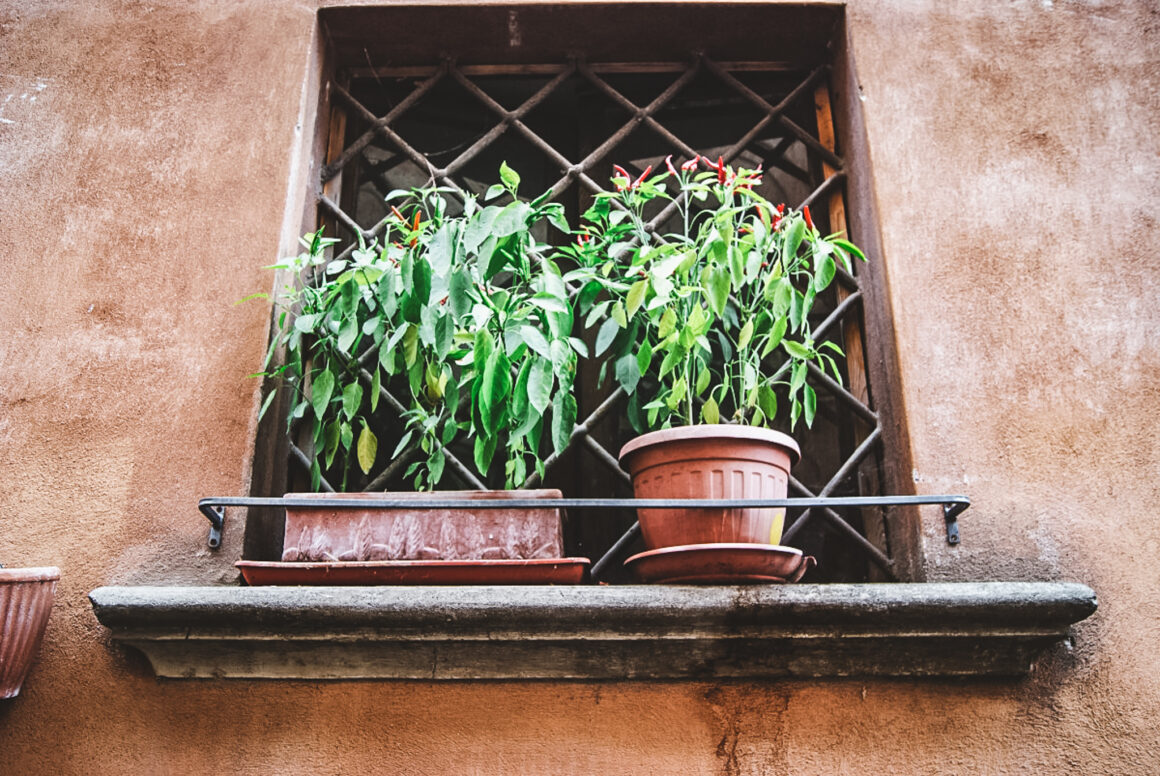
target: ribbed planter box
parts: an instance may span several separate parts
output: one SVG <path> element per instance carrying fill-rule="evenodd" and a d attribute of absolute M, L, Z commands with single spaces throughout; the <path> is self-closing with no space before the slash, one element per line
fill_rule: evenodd
<path fill-rule="evenodd" d="M 59 569 L 54 567 L 0 569 L 0 698 L 11 698 L 17 696 L 30 669 L 44 634 L 53 603 L 56 585 L 60 575 Z"/>
<path fill-rule="evenodd" d="M 473 508 L 473 503 L 517 499 L 560 499 L 563 493 L 555 489 L 496 491 L 445 491 L 430 493 L 398 493 L 286 494 L 295 499 L 364 499 L 378 497 L 415 503 L 414 509 L 380 508 L 287 507 L 282 562 L 293 562 L 542 559 L 560 558 L 563 550 L 562 516 L 559 508 Z M 429 509 L 423 503 L 432 499 L 463 501 L 463 508 Z"/>

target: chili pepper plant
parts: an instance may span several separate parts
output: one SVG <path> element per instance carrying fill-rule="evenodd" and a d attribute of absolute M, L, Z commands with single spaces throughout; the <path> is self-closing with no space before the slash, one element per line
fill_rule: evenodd
<path fill-rule="evenodd" d="M 498 450 L 507 487 L 521 484 L 532 469 L 542 473 L 546 447 L 563 450 L 575 424 L 576 406 L 573 390 L 578 356 L 587 354 L 583 341 L 572 337 L 573 310 L 553 250 L 532 235 L 545 222 L 569 233 L 561 205 L 547 202 L 547 194 L 529 203 L 518 198 L 519 175 L 504 163 L 498 183 L 483 198 L 500 204 L 481 205 L 467 196 L 460 214 L 450 215 L 449 189 L 434 187 L 392 192 L 387 198 L 391 211 L 381 243 L 362 239 L 348 260 L 327 258 L 336 240 L 317 232 L 302 237 L 303 253 L 271 268 L 287 272 L 292 280 L 277 296 L 276 332 L 262 375 L 280 378 L 295 397 L 288 421 L 309 423 L 313 445 L 312 484 L 316 490 L 323 474 L 346 490 L 357 466 L 365 479 L 381 456 L 378 429 L 389 427 L 402 412 L 403 429 L 390 459 L 406 454 L 417 456 L 403 474 L 418 489 L 435 489 L 446 473 L 447 447 L 469 441 L 477 473 L 486 481 Z M 406 406 L 384 406 L 384 386 Z M 285 362 L 271 368 L 273 353 L 283 345 Z"/>
<path fill-rule="evenodd" d="M 701 157 L 675 167 L 670 156 L 663 171 L 650 178 L 651 168 L 635 179 L 617 166 L 613 190 L 597 195 L 571 253 L 588 269 L 588 284 L 580 298 L 586 326 L 598 326 L 595 351 L 630 397 L 628 418 L 638 433 L 681 424 L 732 422 L 768 427 L 778 413 L 778 395 L 788 402 L 791 428 L 801 419 L 812 426 L 817 408 L 817 395 L 805 379 L 810 361 L 842 381 L 836 357 L 844 354 L 835 342 L 816 342 L 810 329 L 810 312 L 818 295 L 832 283 L 839 265 L 851 272 L 852 258 L 865 260 L 864 253 L 840 234 L 823 235 L 814 225 L 808 207 L 796 211 L 768 201 L 755 190 L 761 173 Z M 653 231 L 646 225 L 645 206 L 656 199 L 675 207 L 674 229 Z"/>

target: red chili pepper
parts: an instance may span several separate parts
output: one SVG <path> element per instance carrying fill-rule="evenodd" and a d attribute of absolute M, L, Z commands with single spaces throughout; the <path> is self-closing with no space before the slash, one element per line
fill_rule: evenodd
<path fill-rule="evenodd" d="M 636 189 L 644 182 L 646 178 L 653 169 L 652 165 L 649 165 L 644 171 L 638 179 L 631 184 L 631 188 Z"/>
<path fill-rule="evenodd" d="M 625 179 L 626 183 L 624 184 L 617 183 L 616 185 L 617 191 L 623 191 L 626 185 L 631 182 L 632 178 L 625 169 L 618 165 L 614 165 L 613 168 L 617 177 Z"/>
<path fill-rule="evenodd" d="M 775 216 L 772 222 L 772 230 L 776 231 L 779 227 L 779 225 L 782 220 L 782 216 Z"/>
<path fill-rule="evenodd" d="M 699 157 L 694 156 L 693 158 L 687 161 L 681 165 L 681 171 L 695 171 L 700 161 Z"/>
<path fill-rule="evenodd" d="M 421 211 L 417 210 L 416 211 L 412 228 L 412 230 L 416 231 L 419 229 L 421 216 Z"/>
<path fill-rule="evenodd" d="M 812 230 L 814 230 L 814 224 L 811 217 L 808 205 L 803 207 L 802 211 L 804 219 L 808 227 Z"/>
<path fill-rule="evenodd" d="M 665 159 L 665 164 L 670 173 L 675 176 L 679 174 L 678 173 L 672 162 L 672 156 L 670 153 Z"/>
<path fill-rule="evenodd" d="M 779 215 L 784 215 L 786 207 L 785 203 L 779 203 L 776 208 Z"/>
<path fill-rule="evenodd" d="M 717 163 L 718 181 L 721 185 L 726 182 L 726 169 L 723 161 L 723 157 L 720 155 Z"/>
<path fill-rule="evenodd" d="M 392 205 L 391 208 L 392 213 L 401 221 L 405 224 L 407 223 L 407 219 L 396 207 Z"/>

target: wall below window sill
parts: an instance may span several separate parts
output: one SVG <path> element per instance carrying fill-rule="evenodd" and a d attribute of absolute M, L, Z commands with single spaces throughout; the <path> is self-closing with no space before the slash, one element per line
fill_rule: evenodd
<path fill-rule="evenodd" d="M 616 586 L 518 587 L 100 587 L 89 595 L 97 617 L 117 642 L 144 652 L 158 676 L 170 678 L 323 679 L 597 679 L 728 679 L 861 676 L 1015 676 L 1027 673 L 1041 652 L 1067 637 L 1069 626 L 1096 610 L 1095 592 L 1080 583 L 981 583 L 875 584 L 723 587 Z"/>

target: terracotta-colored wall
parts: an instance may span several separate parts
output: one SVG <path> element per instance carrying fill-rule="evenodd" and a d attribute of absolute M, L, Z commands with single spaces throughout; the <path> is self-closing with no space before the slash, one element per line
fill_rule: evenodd
<path fill-rule="evenodd" d="M 266 344 L 267 309 L 232 301 L 271 284 L 264 270 L 301 216 L 300 143 L 308 133 L 315 4 L 269 0 L 24 2 L 0 1 L 0 242 L 4 271 L 0 309 L 0 557 L 8 566 L 58 564 L 64 575 L 40 660 L 19 699 L 0 702 L 0 772 L 14 774 L 447 772 L 832 773 L 1150 773 L 1160 767 L 1160 682 L 1154 668 L 1160 621 L 1155 601 L 1159 451 L 1156 434 L 1160 284 L 1153 245 L 1160 191 L 1160 18 L 1151 2 L 855 0 L 847 11 L 873 165 L 918 491 L 967 492 L 976 503 L 963 519 L 964 544 L 946 547 L 937 510 L 925 513 L 927 574 L 935 580 L 1072 579 L 1096 588 L 1101 610 L 1077 629 L 1075 650 L 1061 646 L 1022 682 L 839 681 L 750 684 L 511 684 L 158 682 L 139 658 L 112 648 L 84 596 L 100 584 L 213 582 L 227 565 L 204 549 L 206 524 L 192 506 L 199 496 L 245 492 L 256 403 L 252 372 Z"/>

